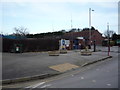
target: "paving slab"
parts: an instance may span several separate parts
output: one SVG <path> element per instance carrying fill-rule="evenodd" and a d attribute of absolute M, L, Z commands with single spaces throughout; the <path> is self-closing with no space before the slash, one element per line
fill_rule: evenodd
<path fill-rule="evenodd" d="M 79 68 L 79 66 L 73 64 L 67 63 L 63 63 L 65 64 L 61 64 L 48 67 L 50 68 L 57 71 L 62 72 L 64 72 L 72 69 Z"/>

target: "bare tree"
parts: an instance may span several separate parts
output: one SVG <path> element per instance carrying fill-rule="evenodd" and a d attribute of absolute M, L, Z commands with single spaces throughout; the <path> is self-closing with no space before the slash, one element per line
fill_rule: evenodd
<path fill-rule="evenodd" d="M 109 36 L 111 38 L 113 34 L 114 34 L 116 33 L 112 30 L 109 30 L 108 32 L 108 30 L 104 32 L 104 36 L 108 38 Z"/>
<path fill-rule="evenodd" d="M 29 34 L 28 29 L 23 27 L 17 27 L 19 28 L 15 27 L 15 29 L 14 27 L 15 33 L 13 33 L 14 35 L 19 36 L 27 36 L 25 35 Z"/>

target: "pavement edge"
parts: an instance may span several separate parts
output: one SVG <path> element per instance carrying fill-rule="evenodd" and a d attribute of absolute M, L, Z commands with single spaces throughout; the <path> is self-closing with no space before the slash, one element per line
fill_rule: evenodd
<path fill-rule="evenodd" d="M 40 79 L 42 79 L 54 76 L 62 74 L 63 73 L 57 72 L 59 73 L 55 73 L 47 74 L 37 75 L 25 77 L 13 79 L 2 80 L 2 85 L 5 85 L 10 84 L 23 82 L 28 81 Z"/>
<path fill-rule="evenodd" d="M 88 65 L 93 64 L 98 62 L 103 61 L 109 58 L 112 58 L 112 56 L 107 56 L 107 57 L 100 59 L 90 62 L 88 62 L 82 65 L 82 67 L 84 67 Z"/>

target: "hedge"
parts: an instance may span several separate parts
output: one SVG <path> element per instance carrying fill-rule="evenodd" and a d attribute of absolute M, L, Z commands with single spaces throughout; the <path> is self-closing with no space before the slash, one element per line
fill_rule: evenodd
<path fill-rule="evenodd" d="M 22 48 L 22 52 L 30 52 L 43 51 L 47 51 L 58 50 L 59 48 L 59 39 L 52 39 L 54 38 L 47 39 L 49 38 L 45 39 L 20 39 L 22 40 L 18 39 L 11 39 L 3 38 L 3 46 L 2 51 L 5 52 L 12 52 L 14 50 L 15 46 L 15 44 L 19 44 L 23 47 L 20 48 Z"/>

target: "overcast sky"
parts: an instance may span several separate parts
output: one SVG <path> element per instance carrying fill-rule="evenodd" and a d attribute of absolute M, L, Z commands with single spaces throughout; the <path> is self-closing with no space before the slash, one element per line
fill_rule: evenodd
<path fill-rule="evenodd" d="M 89 8 L 92 8 L 94 11 L 91 12 L 92 23 L 91 25 L 95 27 L 97 29 L 102 33 L 107 29 L 107 21 L 110 25 L 110 30 L 114 30 L 117 34 L 118 32 L 118 1 L 120 0 L 88 0 L 90 1 L 86 0 L 80 1 L 82 0 L 2 0 L 0 4 L 0 17 L 1 21 L 0 24 L 1 32 L 3 32 L 5 34 L 10 34 L 14 32 L 14 27 L 18 27 L 22 26 L 23 27 L 28 28 L 29 33 L 34 33 L 32 34 L 38 33 L 49 32 L 63 30 L 61 29 L 69 30 L 71 27 L 71 20 L 72 18 L 72 22 L 73 28 L 78 28 L 82 29 L 86 27 L 89 27 Z"/>

